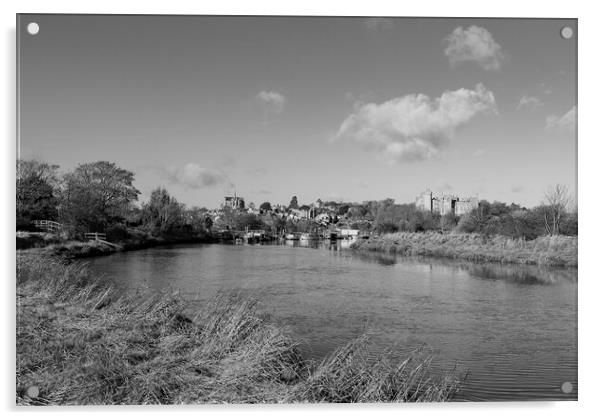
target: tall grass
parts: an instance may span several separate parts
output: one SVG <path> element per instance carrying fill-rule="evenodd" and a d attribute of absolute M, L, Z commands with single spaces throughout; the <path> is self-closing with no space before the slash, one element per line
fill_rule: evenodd
<path fill-rule="evenodd" d="M 352 245 L 353 249 L 372 251 L 380 251 L 409 256 L 443 257 L 461 259 L 477 262 L 491 262 L 514 263 L 577 267 L 578 244 L 577 237 L 561 236 L 543 236 L 530 241 L 499 236 L 489 236 L 478 234 L 444 234 L 432 232 L 420 233 L 412 233 L 402 232 L 381 235 L 377 237 L 358 241 Z"/>
<path fill-rule="evenodd" d="M 67 264 L 53 257 L 36 255 L 20 255 L 17 266 L 17 405 L 76 404 L 139 404 L 299 402 L 446 401 L 458 390 L 459 382 L 454 376 L 434 374 L 430 366 L 430 357 L 421 353 L 413 354 L 397 365 L 385 356 L 373 362 L 366 354 L 366 338 L 361 338 L 336 351 L 320 363 L 302 359 L 297 342 L 290 337 L 286 328 L 276 324 L 258 310 L 258 301 L 222 294 L 196 313 L 176 293 L 160 296 L 141 293 L 125 295 L 111 285 L 92 277 L 80 263 Z M 27 393 L 34 386 L 39 388 L 39 395 Z"/>

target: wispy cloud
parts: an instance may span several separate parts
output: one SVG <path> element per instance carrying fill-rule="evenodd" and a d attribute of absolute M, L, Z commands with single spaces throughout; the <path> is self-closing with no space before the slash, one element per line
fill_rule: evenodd
<path fill-rule="evenodd" d="M 354 108 L 362 105 L 373 100 L 374 96 L 374 92 L 368 91 L 363 93 L 345 92 L 345 100 L 353 104 Z"/>
<path fill-rule="evenodd" d="M 517 108 L 519 110 L 524 108 L 525 109 L 535 109 L 540 107 L 543 106 L 543 103 L 539 98 L 532 96 L 523 95 L 520 99 Z"/>
<path fill-rule="evenodd" d="M 453 32 L 444 39 L 445 49 L 445 55 L 449 58 L 450 64 L 455 65 L 467 61 L 471 61 L 475 62 L 485 70 L 499 70 L 503 59 L 503 55 L 501 47 L 493 38 L 490 32 L 484 28 L 473 25 L 465 29 L 461 26 L 457 27 Z"/>
<path fill-rule="evenodd" d="M 283 112 L 286 103 L 286 99 L 284 95 L 276 91 L 267 91 L 263 90 L 255 96 L 256 101 L 261 104 L 266 112 L 275 114 L 279 114 Z"/>
<path fill-rule="evenodd" d="M 462 88 L 455 91 L 444 91 L 440 97 L 433 99 L 424 94 L 412 94 L 396 98 L 380 104 L 369 103 L 359 107 L 343 121 L 333 140 L 352 139 L 376 151 L 389 162 L 407 162 L 423 160 L 435 157 L 447 145 L 454 134 L 456 128 L 467 123 L 477 115 L 487 113 L 496 113 L 496 105 L 493 93 L 485 88 L 483 84 L 478 84 L 474 90 Z"/>
<path fill-rule="evenodd" d="M 473 152 L 473 156 L 478 157 L 479 157 L 485 154 L 485 150 L 483 149 L 478 149 Z"/>
<path fill-rule="evenodd" d="M 202 167 L 195 163 L 188 163 L 181 167 L 170 167 L 160 168 L 167 179 L 167 181 L 173 184 L 177 184 L 183 186 L 188 189 L 198 189 L 211 187 L 226 184 L 231 185 L 231 183 L 226 175 L 219 171 L 212 169 Z"/>
<path fill-rule="evenodd" d="M 561 130 L 574 131 L 576 123 L 576 106 L 573 106 L 570 110 L 566 112 L 563 116 L 559 117 L 555 115 L 551 115 L 546 118 L 546 129 L 550 131 Z"/>
<path fill-rule="evenodd" d="M 524 191 L 524 187 L 516 185 L 512 187 L 511 190 L 512 193 L 519 193 Z"/>
<path fill-rule="evenodd" d="M 381 17 L 373 17 L 365 19 L 363 23 L 366 29 L 371 32 L 388 31 L 394 28 L 394 23 L 392 19 Z"/>
<path fill-rule="evenodd" d="M 245 173 L 249 175 L 256 176 L 263 176 L 267 174 L 268 172 L 268 170 L 266 168 L 262 167 L 258 167 L 254 168 L 250 168 L 245 170 Z"/>

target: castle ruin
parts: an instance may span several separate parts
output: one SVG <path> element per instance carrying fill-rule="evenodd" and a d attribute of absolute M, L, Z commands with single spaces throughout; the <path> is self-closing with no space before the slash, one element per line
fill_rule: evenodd
<path fill-rule="evenodd" d="M 478 197 L 461 197 L 453 195 L 446 195 L 438 197 L 434 196 L 429 189 L 417 196 L 415 204 L 417 209 L 443 215 L 449 213 L 456 215 L 461 215 L 469 212 L 478 206 Z"/>

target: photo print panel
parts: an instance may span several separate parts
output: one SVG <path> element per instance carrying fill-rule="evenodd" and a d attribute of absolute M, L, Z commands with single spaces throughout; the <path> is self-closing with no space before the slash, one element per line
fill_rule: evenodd
<path fill-rule="evenodd" d="M 16 405 L 110 405 L 125 404 L 292 403 L 577 400 L 577 19 L 548 19 L 250 16 L 17 14 L 18 155 L 16 165 L 17 328 Z"/>

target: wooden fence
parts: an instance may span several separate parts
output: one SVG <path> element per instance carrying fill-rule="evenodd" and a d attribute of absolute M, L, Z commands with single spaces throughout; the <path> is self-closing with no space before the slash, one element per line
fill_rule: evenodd
<path fill-rule="evenodd" d="M 89 240 L 104 241 L 106 241 L 106 233 L 92 232 L 88 233 L 85 233 L 85 238 Z"/>
<path fill-rule="evenodd" d="M 34 220 L 33 223 L 36 228 L 49 232 L 54 232 L 58 231 L 61 228 L 62 224 L 55 221 L 45 220 Z"/>

